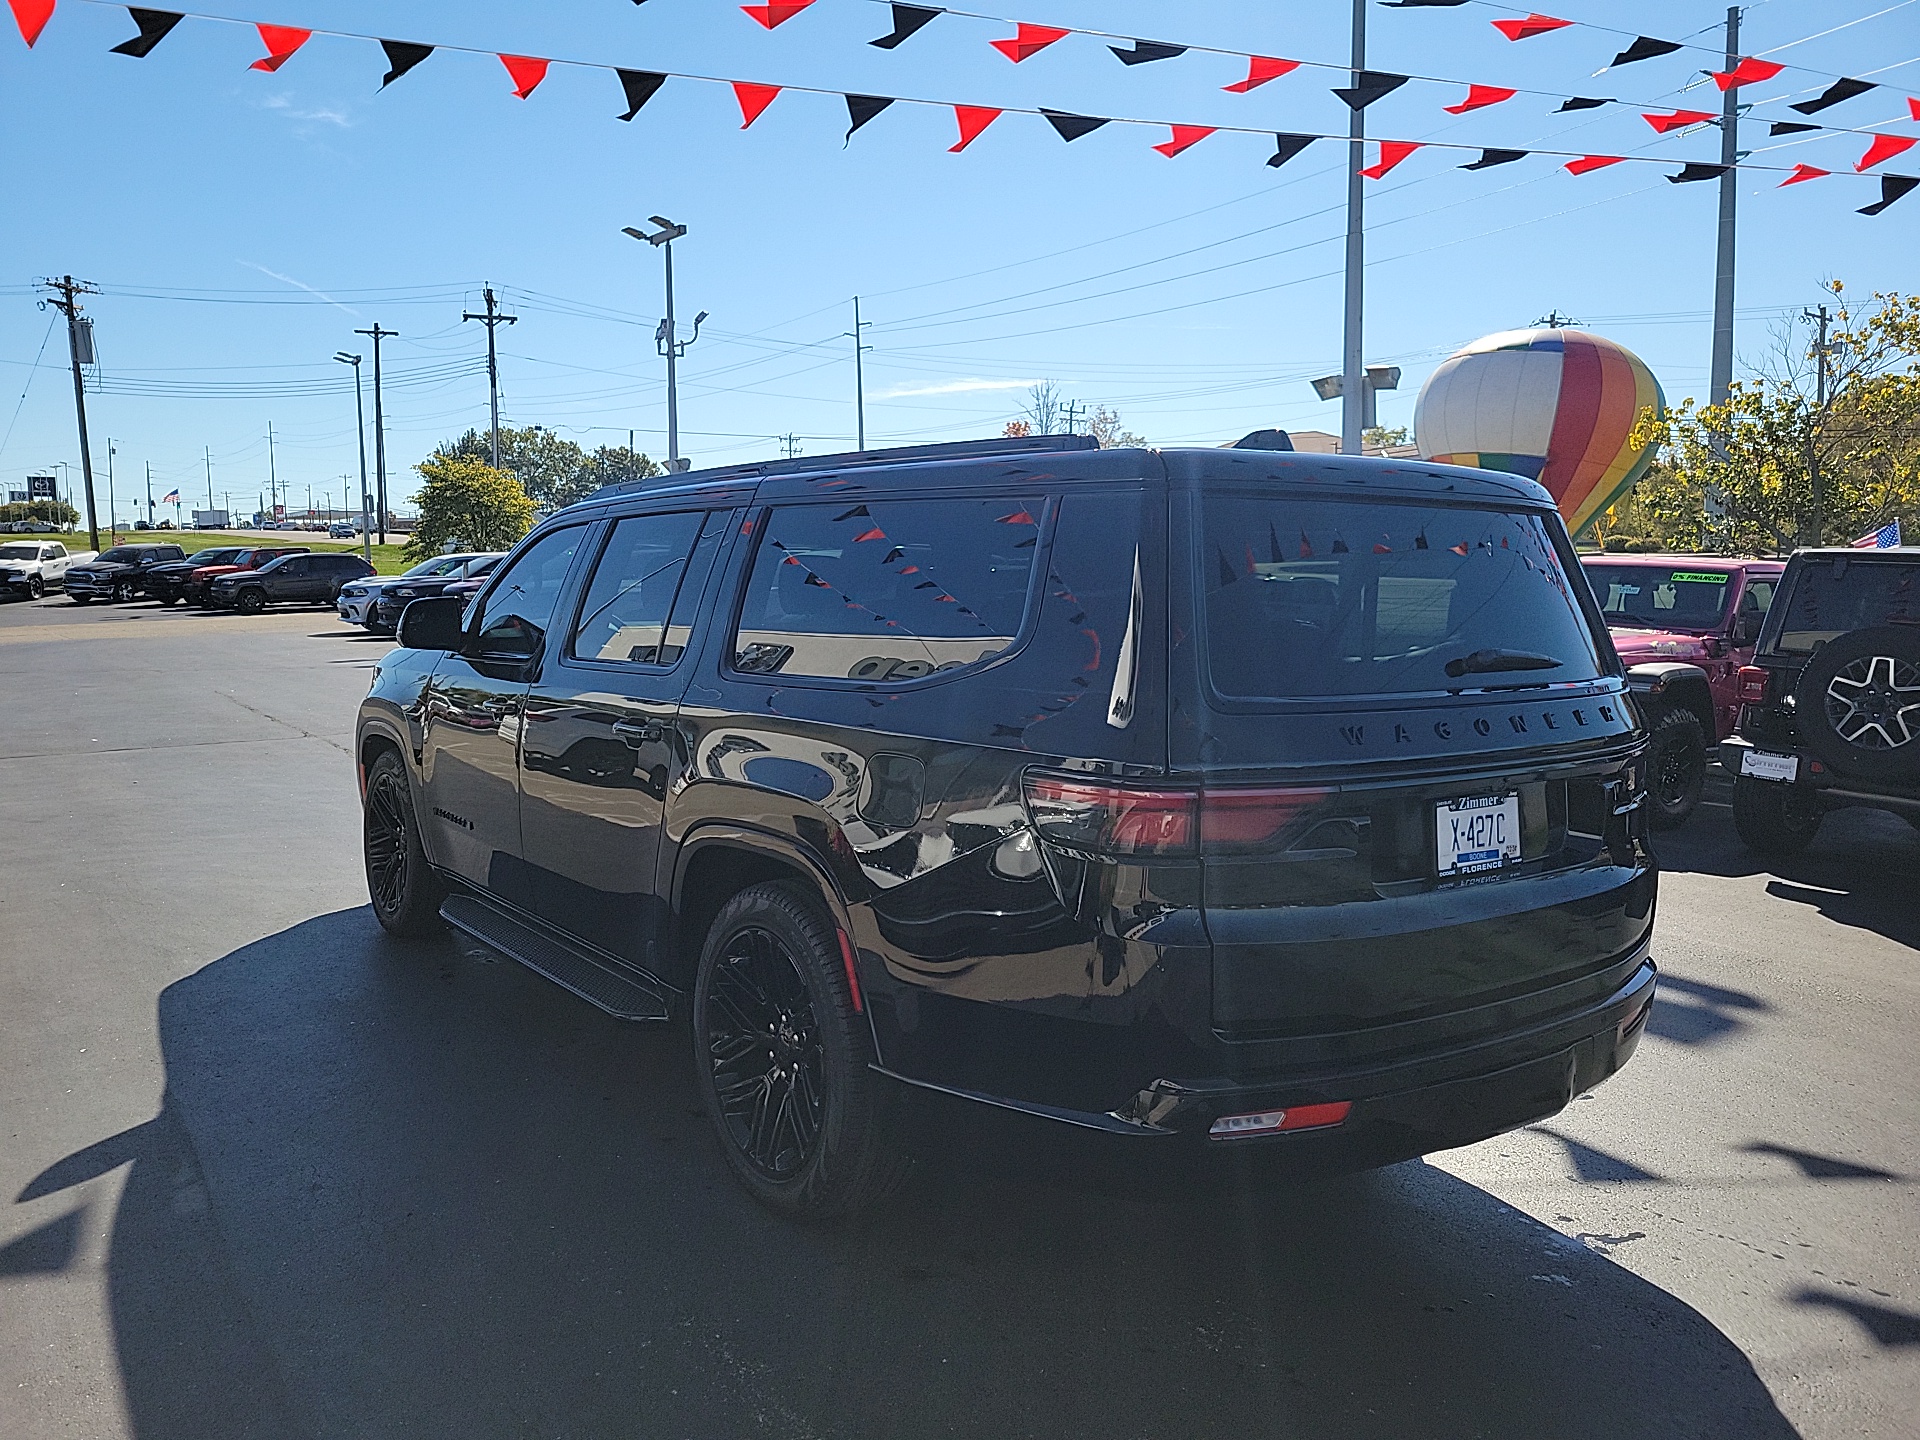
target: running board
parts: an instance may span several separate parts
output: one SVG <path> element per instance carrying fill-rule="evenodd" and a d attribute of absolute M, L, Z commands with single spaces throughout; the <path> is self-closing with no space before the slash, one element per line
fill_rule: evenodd
<path fill-rule="evenodd" d="M 638 976 L 622 972 L 470 895 L 453 895 L 442 905 L 440 915 L 455 929 L 504 954 L 617 1018 L 635 1021 L 662 1021 L 671 1018 L 667 995 Z"/>

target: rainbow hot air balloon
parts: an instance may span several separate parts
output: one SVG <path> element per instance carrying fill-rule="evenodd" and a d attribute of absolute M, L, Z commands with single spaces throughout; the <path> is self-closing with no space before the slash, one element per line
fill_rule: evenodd
<path fill-rule="evenodd" d="M 1538 480 L 1554 497 L 1571 532 L 1578 534 L 1631 489 L 1651 460 L 1655 446 L 1633 444 L 1632 433 L 1642 410 L 1664 415 L 1664 396 L 1656 379 L 1642 360 L 1612 340 L 1572 329 L 1530 329 L 1496 333 L 1476 341 L 1444 360 L 1423 385 L 1416 407 L 1416 443 L 1426 459 L 1519 474 Z"/>

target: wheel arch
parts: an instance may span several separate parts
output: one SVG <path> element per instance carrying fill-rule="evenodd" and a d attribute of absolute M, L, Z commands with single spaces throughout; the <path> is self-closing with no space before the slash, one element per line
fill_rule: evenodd
<path fill-rule="evenodd" d="M 735 824 L 707 824 L 690 832 L 677 849 L 669 894 L 674 922 L 674 938 L 668 957 L 675 973 L 660 978 L 690 991 L 701 946 L 714 918 L 732 896 L 753 885 L 781 880 L 798 880 L 825 905 L 834 924 L 844 934 L 850 934 L 849 906 L 825 862 L 791 838 Z"/>
<path fill-rule="evenodd" d="M 1649 714 L 1650 724 L 1664 710 L 1683 709 L 1693 714 L 1700 723 L 1706 743 L 1711 747 L 1718 738 L 1711 688 L 1705 669 L 1685 662 L 1653 662 L 1632 666 L 1627 673 L 1629 687 Z"/>

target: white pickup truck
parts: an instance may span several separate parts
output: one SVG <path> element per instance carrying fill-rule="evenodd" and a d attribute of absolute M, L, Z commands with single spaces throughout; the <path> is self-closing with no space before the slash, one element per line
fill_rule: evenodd
<path fill-rule="evenodd" d="M 0 544 L 0 592 L 36 600 L 52 589 L 64 588 L 66 573 L 69 565 L 93 558 L 92 552 L 70 555 L 62 543 L 49 541 L 9 541 Z"/>

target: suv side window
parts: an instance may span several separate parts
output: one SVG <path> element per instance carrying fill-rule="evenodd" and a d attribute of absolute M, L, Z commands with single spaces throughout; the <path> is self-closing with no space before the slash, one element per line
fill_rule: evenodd
<path fill-rule="evenodd" d="M 1771 603 L 1776 583 L 1773 578 L 1759 578 L 1749 577 L 1740 605 L 1740 612 L 1764 615 Z"/>
<path fill-rule="evenodd" d="M 1014 648 L 1028 609 L 1045 498 L 1000 496 L 991 498 L 875 499 L 856 505 L 790 505 L 772 509 L 763 524 L 734 642 L 732 668 L 746 674 L 897 683 L 980 665 Z"/>
<path fill-rule="evenodd" d="M 611 530 L 599 557 L 567 653 L 578 659 L 671 666 L 686 646 L 684 627 L 670 635 L 668 620 L 706 515 L 703 511 L 634 516 L 619 520 Z"/>
<path fill-rule="evenodd" d="M 68 558 L 68 553 L 62 544 L 53 544 L 46 547 L 44 552 L 45 558 L 52 559 Z"/>
<path fill-rule="evenodd" d="M 560 593 L 587 527 L 574 525 L 549 532 L 520 555 L 487 594 L 472 649 L 479 654 L 503 658 L 530 659 L 540 648 Z"/>

